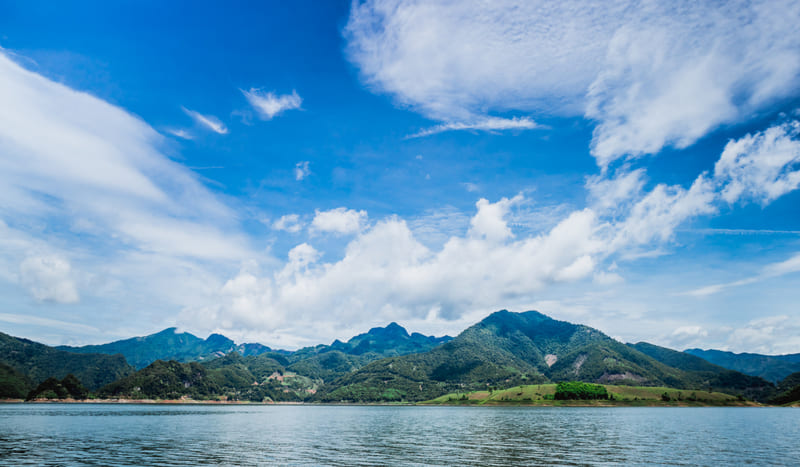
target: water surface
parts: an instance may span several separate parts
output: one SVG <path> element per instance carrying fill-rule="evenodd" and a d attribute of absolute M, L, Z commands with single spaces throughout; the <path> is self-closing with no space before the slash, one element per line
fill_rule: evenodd
<path fill-rule="evenodd" d="M 0 404 L 0 464 L 5 465 L 373 465 L 654 465 L 798 465 L 800 454 L 800 410 L 781 408 L 560 408 L 313 406 L 111 405 L 103 404 Z"/>

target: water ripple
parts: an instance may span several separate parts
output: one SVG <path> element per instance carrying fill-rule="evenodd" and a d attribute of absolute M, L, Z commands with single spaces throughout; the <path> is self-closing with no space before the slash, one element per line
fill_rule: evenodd
<path fill-rule="evenodd" d="M 472 465 L 489 466 L 512 465 L 765 465 L 793 465 L 799 457 L 797 410 L 788 409 L 724 408 L 479 408 L 424 407 L 248 406 L 165 406 L 139 405 L 23 404 L 0 406 L 0 464 L 17 465 Z"/>

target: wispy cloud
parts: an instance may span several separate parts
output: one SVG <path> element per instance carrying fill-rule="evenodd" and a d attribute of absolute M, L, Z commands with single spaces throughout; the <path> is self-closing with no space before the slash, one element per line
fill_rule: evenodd
<path fill-rule="evenodd" d="M 165 131 L 170 134 L 176 137 L 187 140 L 191 140 L 195 138 L 194 137 L 191 133 L 184 129 L 167 129 L 163 131 Z"/>
<path fill-rule="evenodd" d="M 182 106 L 183 111 L 189 116 L 198 124 L 218 134 L 222 134 L 223 135 L 228 133 L 228 129 L 217 117 L 210 115 L 204 115 L 196 111 L 183 107 Z"/>
<path fill-rule="evenodd" d="M 90 94 L 76 91 L 23 68 L 0 52 L 0 121 L 10 122 L 0 126 L 0 265 L 4 271 L 18 271 L 17 278 L 1 276 L 50 306 L 39 309 L 40 314 L 56 313 L 57 304 L 109 300 L 117 315 L 131 306 L 144 310 L 140 319 L 161 322 L 166 304 L 173 307 L 200 300 L 199 290 L 217 287 L 218 275 L 247 258 L 261 256 L 249 248 L 250 241 L 240 230 L 238 215 L 200 182 L 194 172 L 160 152 L 164 137 L 139 118 Z M 74 321 L 106 319 L 103 310 L 91 315 L 75 316 Z M 148 306 L 140 302 L 140 291 L 148 290 Z M 42 229 L 43 224 L 59 228 Z"/>
<path fill-rule="evenodd" d="M 506 130 L 527 130 L 539 128 L 541 127 L 529 117 L 499 118 L 500 117 L 487 117 L 471 123 L 459 122 L 447 123 L 434 126 L 420 131 L 407 137 L 408 138 L 416 138 L 428 136 L 443 132 L 454 131 L 481 131 L 496 132 Z"/>
<path fill-rule="evenodd" d="M 271 119 L 287 110 L 300 109 L 302 102 L 302 98 L 294 90 L 292 94 L 282 95 L 278 95 L 272 92 L 264 92 L 260 89 L 252 88 L 248 91 L 244 90 L 240 90 L 250 104 L 257 112 L 262 120 L 271 120 Z"/>
<path fill-rule="evenodd" d="M 800 272 L 800 252 L 786 260 L 779 262 L 773 263 L 763 267 L 759 273 L 753 276 L 730 282 L 719 284 L 715 284 L 691 290 L 683 294 L 698 297 L 703 297 L 715 294 L 727 289 L 748 285 L 792 273 Z"/>
<path fill-rule="evenodd" d="M 468 0 L 456 2 L 419 2 L 408 0 L 369 0 L 354 4 L 344 32 L 347 56 L 358 68 L 362 79 L 372 90 L 392 95 L 398 103 L 444 124 L 418 136 L 455 129 L 447 125 L 453 122 L 471 122 L 498 112 L 532 112 L 536 115 L 583 115 L 597 123 L 591 150 L 601 168 L 618 160 L 658 152 L 665 146 L 684 148 L 721 125 L 742 121 L 776 99 L 797 95 L 800 76 L 800 37 L 795 26 L 800 22 L 800 3 L 789 0 L 759 0 L 725 3 L 682 1 L 671 2 L 607 1 L 600 7 L 587 7 L 584 1 L 570 0 L 559 2 L 535 1 L 519 2 Z"/>

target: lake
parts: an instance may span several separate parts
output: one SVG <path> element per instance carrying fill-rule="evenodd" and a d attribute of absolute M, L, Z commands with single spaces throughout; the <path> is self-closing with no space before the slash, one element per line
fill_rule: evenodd
<path fill-rule="evenodd" d="M 323 406 L 264 406 L 61 404 L 0 404 L 0 465 L 218 465 L 608 465 L 631 464 L 706 465 L 798 465 L 800 455 L 800 410 L 785 408 L 558 408 Z"/>

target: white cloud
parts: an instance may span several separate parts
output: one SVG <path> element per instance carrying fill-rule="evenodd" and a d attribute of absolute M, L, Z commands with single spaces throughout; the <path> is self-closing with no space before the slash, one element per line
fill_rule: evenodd
<path fill-rule="evenodd" d="M 491 242 L 499 242 L 513 237 L 513 234 L 506 222 L 506 218 L 512 206 L 521 202 L 523 198 L 520 194 L 511 199 L 503 198 L 498 203 L 491 203 L 487 200 L 482 198 L 476 204 L 478 210 L 475 216 L 470 220 L 470 236 L 484 239 Z"/>
<path fill-rule="evenodd" d="M 772 354 L 796 353 L 800 343 L 800 326 L 796 320 L 786 315 L 778 315 L 759 318 L 748 322 L 745 326 L 737 327 L 729 334 L 726 347 L 740 351 L 744 350 L 757 353 Z"/>
<path fill-rule="evenodd" d="M 310 163 L 309 161 L 301 161 L 296 164 L 294 171 L 296 181 L 301 181 L 305 178 L 309 176 L 311 172 L 309 167 Z"/>
<path fill-rule="evenodd" d="M 49 301 L 59 303 L 76 303 L 80 299 L 72 272 L 70 263 L 63 258 L 55 256 L 32 256 L 23 260 L 19 267 L 21 284 L 28 289 L 33 297 L 37 300 L 43 302 Z"/>
<path fill-rule="evenodd" d="M 722 198 L 730 204 L 742 199 L 756 201 L 764 205 L 797 188 L 800 184 L 800 141 L 797 137 L 800 132 L 800 122 L 792 121 L 752 135 L 747 135 L 738 140 L 729 142 L 715 166 L 714 175 L 719 182 L 727 184 L 721 194 Z"/>
<path fill-rule="evenodd" d="M 242 90 L 241 91 L 247 100 L 263 120 L 269 120 L 287 110 L 300 109 L 302 102 L 301 98 L 294 90 L 292 94 L 284 95 L 277 95 L 272 92 L 264 93 L 261 89 L 252 88 L 248 91 Z"/>
<path fill-rule="evenodd" d="M 344 207 L 340 207 L 326 211 L 315 211 L 315 216 L 311 224 L 312 231 L 321 232 L 330 232 L 340 234 L 353 234 L 361 231 L 367 219 L 367 212 L 363 210 L 358 211 Z"/>
<path fill-rule="evenodd" d="M 626 218 L 615 225 L 615 230 L 612 250 L 616 251 L 630 245 L 645 245 L 655 242 L 665 242 L 671 239 L 677 227 L 688 220 L 703 214 L 710 214 L 716 212 L 714 202 L 716 195 L 713 185 L 704 175 L 700 175 L 687 190 L 679 186 L 671 186 L 660 184 L 633 204 Z M 622 184 L 630 184 L 629 178 L 623 177 L 619 179 Z"/>
<path fill-rule="evenodd" d="M 452 208 L 409 222 L 392 216 L 366 226 L 367 212 L 341 208 L 317 213 L 309 230 L 356 234 L 340 259 L 321 261 L 322 254 L 305 242 L 292 250 L 282 270 L 253 277 L 261 287 L 255 293 L 267 302 L 259 302 L 267 319 L 247 315 L 230 322 L 233 334 L 258 321 L 270 333 L 303 334 L 290 323 L 270 324 L 281 310 L 291 310 L 295 317 L 320 324 L 319 336 L 332 337 L 365 321 L 405 320 L 434 328 L 436 323 L 457 322 L 498 307 L 530 306 L 550 290 L 579 281 L 603 291 L 626 284 L 615 263 L 666 254 L 678 228 L 697 217 L 716 213 L 728 182 L 702 172 L 688 188 L 661 183 L 646 191 L 644 169 L 630 171 L 623 166 L 610 178 L 603 176 L 587 178 L 588 208 L 573 210 L 538 208 L 547 214 L 526 211 L 532 202 L 519 195 L 494 202 L 480 198 L 470 219 Z M 694 327 L 676 318 L 669 321 L 679 332 L 658 337 L 661 342 L 689 344 L 700 338 Z M 800 259 L 794 258 L 764 267 L 761 276 L 775 276 L 800 270 Z M 727 287 L 754 282 L 751 278 L 733 283 L 706 287 L 684 295 L 707 296 Z M 216 316 L 224 317 L 230 304 L 220 303 L 211 311 Z M 537 231 L 522 235 L 528 222 L 540 227 Z M 447 237 L 432 235 L 430 229 L 448 231 Z M 649 310 L 637 310 L 639 320 L 648 316 Z M 633 320 L 631 313 L 619 318 L 616 323 Z M 434 238 L 429 247 L 420 240 Z M 186 316 L 201 316 L 189 309 Z M 609 321 L 598 318 L 598 326 Z"/>
<path fill-rule="evenodd" d="M 600 212 L 615 215 L 620 215 L 629 211 L 631 201 L 639 198 L 645 183 L 645 169 L 629 171 L 622 170 L 613 178 L 598 175 L 588 178 L 586 182 L 586 188 L 589 194 L 589 200 L 594 209 Z"/>
<path fill-rule="evenodd" d="M 222 134 L 223 135 L 228 133 L 228 129 L 217 117 L 210 115 L 203 115 L 198 112 L 182 106 L 183 111 L 189 116 L 198 124 L 218 134 Z"/>
<path fill-rule="evenodd" d="M 170 134 L 176 137 L 187 140 L 191 140 L 195 138 L 194 137 L 191 133 L 184 129 L 166 129 L 165 131 Z"/>
<path fill-rule="evenodd" d="M 0 52 L 0 158 L 0 275 L 5 287 L 19 287 L 49 305 L 29 309 L 43 323 L 59 317 L 58 303 L 76 303 L 75 329 L 103 320 L 109 326 L 134 313 L 146 332 L 154 325 L 168 325 L 172 315 L 164 312 L 208 300 L 209 290 L 218 291 L 223 279 L 235 271 L 242 260 L 252 257 L 270 263 L 269 255 L 250 249 L 250 241 L 242 232 L 238 215 L 202 184 L 191 170 L 171 160 L 161 151 L 166 139 L 136 116 L 86 93 L 77 91 L 24 69 Z M 2 304 L 20 312 L 30 306 L 11 293 Z"/>
<path fill-rule="evenodd" d="M 276 230 L 289 232 L 292 233 L 297 233 L 303 228 L 303 224 L 301 223 L 297 214 L 289 214 L 281 217 L 272 224 L 272 228 Z"/>
<path fill-rule="evenodd" d="M 391 94 L 400 105 L 408 106 L 430 118 L 443 122 L 442 131 L 452 124 L 468 125 L 499 112 L 519 112 L 555 115 L 584 115 L 597 123 L 591 150 L 603 168 L 620 158 L 656 153 L 665 146 L 686 147 L 718 126 L 747 119 L 756 110 L 781 98 L 797 95 L 800 72 L 800 5 L 790 0 L 736 1 L 723 4 L 690 1 L 652 2 L 633 0 L 604 2 L 592 5 L 577 1 L 504 1 L 418 2 L 410 0 L 371 0 L 354 5 L 344 31 L 349 59 L 359 68 L 362 79 L 375 91 Z"/>
<path fill-rule="evenodd" d="M 495 132 L 505 130 L 529 130 L 541 127 L 528 117 L 501 118 L 497 117 L 486 117 L 470 123 L 460 122 L 447 123 L 424 129 L 418 132 L 408 136 L 408 138 L 418 138 L 449 131 L 482 131 Z"/>

